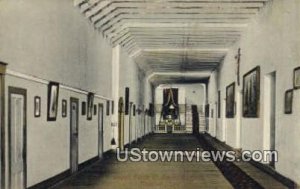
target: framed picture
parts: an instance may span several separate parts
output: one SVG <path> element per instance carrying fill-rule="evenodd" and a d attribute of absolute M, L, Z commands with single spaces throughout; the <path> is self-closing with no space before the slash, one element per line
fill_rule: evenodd
<path fill-rule="evenodd" d="M 289 89 L 291 90 L 287 90 L 285 93 L 285 98 L 284 109 L 284 113 L 287 114 L 292 114 L 293 97 L 293 89 Z"/>
<path fill-rule="evenodd" d="M 48 86 L 48 99 L 47 116 L 47 120 L 50 121 L 56 121 L 58 108 L 59 90 L 59 83 L 54 82 L 50 82 Z"/>
<path fill-rule="evenodd" d="M 110 102 L 108 99 L 106 102 L 106 115 L 109 116 L 110 114 Z"/>
<path fill-rule="evenodd" d="M 230 84 L 230 85 L 226 87 L 226 118 L 234 118 L 235 110 L 235 83 L 234 83 Z"/>
<path fill-rule="evenodd" d="M 133 116 L 136 116 L 136 106 L 137 105 L 133 104 Z"/>
<path fill-rule="evenodd" d="M 94 115 L 97 115 L 97 105 L 94 105 L 93 111 L 94 109 Z"/>
<path fill-rule="evenodd" d="M 111 101 L 111 112 L 113 116 L 114 113 L 114 101 Z"/>
<path fill-rule="evenodd" d="M 294 89 L 300 89 L 300 67 L 298 67 L 294 69 L 294 80 L 293 78 L 294 82 Z"/>
<path fill-rule="evenodd" d="M 34 117 L 40 117 L 41 115 L 41 98 L 39 96 L 35 96 L 34 99 Z"/>
<path fill-rule="evenodd" d="M 62 100 L 62 117 L 65 117 L 63 118 L 67 117 L 67 100 L 63 99 L 65 100 Z"/>
<path fill-rule="evenodd" d="M 218 103 L 217 101 L 218 105 L 217 103 L 218 111 L 217 109 L 218 113 L 218 118 L 221 118 L 221 92 L 219 89 L 218 94 Z"/>
<path fill-rule="evenodd" d="M 82 102 L 82 106 L 81 113 L 84 117 L 86 114 L 86 106 L 87 108 L 86 102 Z"/>
<path fill-rule="evenodd" d="M 130 90 L 127 86 L 125 89 L 125 115 L 129 115 L 129 100 Z"/>
<path fill-rule="evenodd" d="M 260 67 L 256 67 L 247 73 L 243 76 L 243 116 L 246 117 L 251 118 L 255 118 L 259 117 L 260 97 Z"/>
<path fill-rule="evenodd" d="M 93 111 L 94 101 L 94 94 L 92 93 L 88 93 L 87 100 L 87 120 L 92 120 Z"/>

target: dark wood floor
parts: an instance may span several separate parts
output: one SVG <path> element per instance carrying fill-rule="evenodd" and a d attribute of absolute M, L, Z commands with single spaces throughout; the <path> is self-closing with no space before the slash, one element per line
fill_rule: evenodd
<path fill-rule="evenodd" d="M 254 189 L 267 188 L 287 188 L 270 176 L 253 167 L 248 163 L 208 162 L 195 162 L 177 162 L 173 161 L 169 162 L 133 162 L 129 161 L 123 162 L 119 162 L 113 153 L 101 161 L 82 171 L 75 176 L 54 187 L 56 189 L 146 189 L 222 189 L 233 188 L 244 189 L 249 188 Z M 154 150 L 214 150 L 211 145 L 207 145 L 213 141 L 208 141 L 209 139 L 200 138 L 193 135 L 179 134 L 157 134 L 146 137 L 141 143 L 130 147 L 137 147 L 141 149 Z"/>
<path fill-rule="evenodd" d="M 86 189 L 154 189 L 193 189 L 197 188 L 210 189 L 219 188 L 221 189 L 232 188 L 231 184 L 226 179 L 215 165 L 211 162 L 136 162 L 118 162 L 113 156 L 83 171 L 73 178 L 55 187 L 57 189 L 71 189 L 75 188 Z M 144 140 L 141 144 L 138 145 L 139 148 L 145 148 L 149 150 L 195 150 L 202 147 L 198 141 L 197 138 L 192 135 L 152 135 Z"/>

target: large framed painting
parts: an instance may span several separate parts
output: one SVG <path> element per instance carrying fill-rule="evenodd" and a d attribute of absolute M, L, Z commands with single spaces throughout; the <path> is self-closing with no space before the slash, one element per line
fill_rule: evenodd
<path fill-rule="evenodd" d="M 54 82 L 50 82 L 48 86 L 48 101 L 47 106 L 48 104 L 47 111 L 47 120 L 50 121 L 56 121 L 58 108 L 59 90 L 59 83 Z"/>
<path fill-rule="evenodd" d="M 94 99 L 94 94 L 92 93 L 88 93 L 87 98 L 87 120 L 92 120 L 93 113 Z"/>
<path fill-rule="evenodd" d="M 293 89 L 289 89 L 291 90 L 287 90 L 285 93 L 285 98 L 284 109 L 284 113 L 287 114 L 292 114 L 293 98 Z"/>
<path fill-rule="evenodd" d="M 293 83 L 294 81 L 294 89 L 300 89 L 300 67 L 298 67 L 294 69 L 294 76 L 293 81 L 294 79 Z"/>
<path fill-rule="evenodd" d="M 255 118 L 259 117 L 260 105 L 260 68 L 259 66 L 246 73 L 243 77 L 243 116 L 246 117 L 251 118 Z"/>
<path fill-rule="evenodd" d="M 226 118 L 234 118 L 235 110 L 235 83 L 234 83 L 230 84 L 230 85 L 226 87 Z"/>

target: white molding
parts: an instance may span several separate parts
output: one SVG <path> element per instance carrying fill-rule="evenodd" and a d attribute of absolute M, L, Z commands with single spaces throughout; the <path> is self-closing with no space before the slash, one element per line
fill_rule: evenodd
<path fill-rule="evenodd" d="M 29 75 L 18 72 L 8 69 L 7 68 L 6 75 L 19 78 L 34 82 L 46 85 L 48 85 L 50 81 L 36 77 L 36 76 Z M 77 93 L 86 95 L 88 92 L 84 90 L 75 88 L 67 85 L 61 84 L 60 83 L 60 87 L 63 89 L 71 91 Z M 106 97 L 96 94 L 95 93 L 95 97 L 100 99 L 107 100 L 113 100 L 110 98 Z"/>

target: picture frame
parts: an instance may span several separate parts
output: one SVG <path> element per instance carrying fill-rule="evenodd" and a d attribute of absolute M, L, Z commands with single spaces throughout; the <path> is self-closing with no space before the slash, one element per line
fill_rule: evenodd
<path fill-rule="evenodd" d="M 35 118 L 40 117 L 41 117 L 41 98 L 39 96 L 35 96 L 34 99 L 34 117 L 37 117 Z"/>
<path fill-rule="evenodd" d="M 109 116 L 110 114 L 110 102 L 108 99 L 106 102 L 106 115 Z"/>
<path fill-rule="evenodd" d="M 234 118 L 235 114 L 235 82 L 231 84 L 226 87 L 226 118 Z"/>
<path fill-rule="evenodd" d="M 59 83 L 55 82 L 49 82 L 48 87 L 48 95 L 47 112 L 47 121 L 56 121 L 57 117 L 58 108 L 59 90 Z"/>
<path fill-rule="evenodd" d="M 94 115 L 97 115 L 97 105 L 94 105 L 93 109 L 94 113 Z"/>
<path fill-rule="evenodd" d="M 243 117 L 250 118 L 258 118 L 260 113 L 260 67 L 258 66 L 246 73 L 243 77 Z"/>
<path fill-rule="evenodd" d="M 94 94 L 92 93 L 88 93 L 87 98 L 87 120 L 92 120 L 93 113 L 94 99 Z"/>
<path fill-rule="evenodd" d="M 63 99 L 62 102 L 62 116 L 63 118 L 67 117 L 67 100 Z"/>
<path fill-rule="evenodd" d="M 289 89 L 291 90 L 287 90 L 285 93 L 284 106 L 284 113 L 287 114 L 292 114 L 293 102 L 293 94 L 294 90 L 293 89 Z"/>
<path fill-rule="evenodd" d="M 111 101 L 111 113 L 113 116 L 114 112 L 114 101 Z"/>
<path fill-rule="evenodd" d="M 293 78 L 293 83 L 294 89 L 300 89 L 300 67 L 298 67 L 294 69 Z"/>
<path fill-rule="evenodd" d="M 86 102 L 83 101 L 81 104 L 82 108 L 81 106 L 81 115 L 84 116 L 86 115 L 86 106 L 87 108 Z"/>

